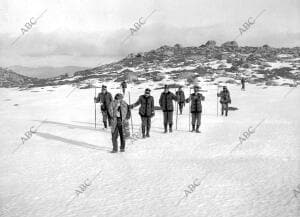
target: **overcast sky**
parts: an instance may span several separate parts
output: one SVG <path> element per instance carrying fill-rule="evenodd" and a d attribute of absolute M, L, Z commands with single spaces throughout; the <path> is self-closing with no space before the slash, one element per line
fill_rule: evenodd
<path fill-rule="evenodd" d="M 146 51 L 157 48 L 163 45 L 173 45 L 177 43 L 187 46 L 198 46 L 209 40 L 215 40 L 218 45 L 235 39 L 239 33 L 239 29 L 250 17 L 254 18 L 261 13 L 253 25 L 237 39 L 238 44 L 244 46 L 261 46 L 265 44 L 275 47 L 291 47 L 300 46 L 300 0 L 294 0 L 150 0 L 34 0 L 0 0 L 0 66 L 5 67 L 13 65 L 34 66 L 64 66 L 73 65 L 90 67 L 120 59 L 133 52 Z M 141 17 L 145 18 L 152 13 L 145 24 L 122 44 L 123 39 L 130 34 L 130 29 Z M 23 35 L 21 30 L 27 22 L 33 21 L 44 12 L 44 13 L 30 30 Z M 11 45 L 19 36 L 21 36 L 15 43 Z"/>

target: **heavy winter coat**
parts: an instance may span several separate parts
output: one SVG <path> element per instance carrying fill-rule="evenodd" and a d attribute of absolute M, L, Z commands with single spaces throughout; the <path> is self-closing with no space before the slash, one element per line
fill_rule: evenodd
<path fill-rule="evenodd" d="M 218 95 L 220 98 L 220 102 L 221 104 L 226 103 L 231 103 L 230 92 L 227 90 L 224 91 L 223 89 Z"/>
<path fill-rule="evenodd" d="M 124 80 L 121 84 L 122 89 L 123 88 L 127 88 L 127 84 Z"/>
<path fill-rule="evenodd" d="M 184 91 L 180 90 L 179 89 L 176 93 L 177 98 L 178 102 L 178 103 L 182 103 L 185 102 L 185 96 Z"/>
<path fill-rule="evenodd" d="M 98 102 L 102 103 L 101 107 L 101 111 L 107 111 L 111 102 L 112 102 L 112 97 L 111 93 L 107 92 L 105 93 L 99 93 L 97 99 L 96 97 L 96 101 L 94 102 L 98 103 Z"/>
<path fill-rule="evenodd" d="M 112 134 L 115 130 L 117 125 L 117 116 L 119 105 L 118 107 L 117 100 L 115 100 L 110 103 L 109 109 L 108 111 L 111 118 L 111 128 Z M 121 116 L 122 123 L 123 123 L 130 118 L 130 110 L 128 105 L 125 101 L 121 100 L 120 104 Z"/>
<path fill-rule="evenodd" d="M 169 112 L 174 110 L 173 101 L 171 100 L 173 100 L 177 101 L 177 97 L 171 92 L 166 92 L 168 93 L 163 92 L 160 97 L 159 102 L 160 106 L 164 112 Z"/>
<path fill-rule="evenodd" d="M 131 108 L 133 108 L 139 105 L 141 105 L 139 109 L 139 112 L 140 116 L 145 117 L 151 117 L 154 113 L 154 98 L 151 96 L 146 97 L 145 95 L 141 95 L 137 101 L 137 102 L 131 105 Z"/>
<path fill-rule="evenodd" d="M 204 101 L 205 99 L 205 97 L 200 93 L 195 93 L 191 94 L 189 98 L 188 97 L 186 101 L 187 103 L 191 102 L 191 113 L 201 113 L 202 111 L 202 105 L 201 101 Z"/>

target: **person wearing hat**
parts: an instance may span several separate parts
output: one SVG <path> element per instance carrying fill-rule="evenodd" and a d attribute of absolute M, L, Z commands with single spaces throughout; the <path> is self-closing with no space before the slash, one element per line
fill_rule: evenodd
<path fill-rule="evenodd" d="M 125 145 L 124 130 L 125 122 L 129 119 L 131 114 L 130 111 L 128 104 L 123 100 L 123 96 L 121 93 L 117 93 L 119 94 L 116 94 L 114 99 L 109 106 L 109 107 L 108 111 L 111 118 L 111 129 L 112 137 L 113 149 L 110 153 L 114 153 L 118 152 L 118 144 L 117 139 L 119 134 L 120 136 L 120 140 L 121 144 L 120 147 L 120 151 L 123 152 L 125 151 Z"/>
<path fill-rule="evenodd" d="M 162 92 L 159 100 L 159 104 L 163 112 L 164 124 L 164 133 L 167 133 L 167 127 L 169 124 L 169 132 L 172 132 L 173 118 L 173 109 L 174 111 L 173 100 L 176 101 L 177 101 L 177 97 L 171 92 L 169 90 L 168 84 L 164 86 L 164 91 Z"/>
<path fill-rule="evenodd" d="M 107 87 L 104 85 L 102 85 L 101 92 L 102 93 L 99 93 L 97 97 L 94 97 L 94 102 L 96 103 L 100 103 L 101 106 L 100 107 L 102 113 L 103 119 L 104 128 L 107 128 L 107 119 L 110 127 L 111 125 L 111 119 L 108 113 L 108 109 L 110 104 L 112 101 L 112 94 L 107 91 Z"/>
<path fill-rule="evenodd" d="M 199 92 L 199 86 L 195 85 L 194 88 L 194 93 L 191 94 L 189 98 L 185 99 L 187 103 L 191 102 L 190 110 L 192 117 L 192 132 L 194 132 L 195 131 L 195 127 L 196 125 L 196 132 L 199 133 L 200 133 L 199 129 L 201 124 L 202 104 L 202 103 L 200 102 L 205 100 L 205 97 L 200 93 Z"/>
<path fill-rule="evenodd" d="M 222 106 L 221 107 L 221 113 L 223 117 L 224 111 L 225 109 L 225 116 L 229 115 L 228 114 L 228 102 L 230 105 L 231 101 L 230 93 L 226 86 L 223 86 L 223 90 L 219 93 L 217 93 L 217 96 L 220 97 L 220 102 Z"/>
<path fill-rule="evenodd" d="M 180 86 L 178 90 L 177 92 L 176 90 L 176 94 L 178 101 L 179 108 L 180 112 L 180 115 L 182 115 L 183 106 L 185 105 L 185 95 L 183 89 L 182 91 L 182 86 Z"/>
<path fill-rule="evenodd" d="M 140 105 L 139 112 L 140 118 L 141 116 L 142 128 L 142 134 L 143 138 L 148 137 L 150 137 L 151 119 L 155 114 L 154 109 L 154 100 L 153 96 L 150 95 L 151 90 L 148 87 L 146 90 L 145 88 L 145 92 L 143 95 L 139 96 L 138 100 L 133 104 L 131 105 L 130 106 L 131 109 L 139 105 Z"/>
<path fill-rule="evenodd" d="M 125 94 L 126 88 L 127 88 L 127 84 L 125 80 L 121 83 L 121 85 L 123 94 Z"/>

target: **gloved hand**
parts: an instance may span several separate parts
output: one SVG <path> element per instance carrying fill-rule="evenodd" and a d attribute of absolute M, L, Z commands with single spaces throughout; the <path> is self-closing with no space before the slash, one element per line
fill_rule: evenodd
<path fill-rule="evenodd" d="M 155 113 L 153 111 L 151 114 L 151 118 L 155 116 Z"/>
<path fill-rule="evenodd" d="M 96 103 L 97 99 L 98 98 L 94 97 L 94 103 Z"/>

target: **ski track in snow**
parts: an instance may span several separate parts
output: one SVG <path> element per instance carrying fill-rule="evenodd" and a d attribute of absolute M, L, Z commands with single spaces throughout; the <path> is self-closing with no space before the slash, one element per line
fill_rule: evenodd
<path fill-rule="evenodd" d="M 174 217 L 294 217 L 299 216 L 300 208 L 299 204 L 300 196 L 294 193 L 300 183 L 299 162 L 299 105 L 300 88 L 278 87 L 270 87 L 266 89 L 253 85 L 246 85 L 246 91 L 240 91 L 240 86 L 228 85 L 232 98 L 231 106 L 238 107 L 237 111 L 229 111 L 229 117 L 216 116 L 216 86 L 202 84 L 203 88 L 209 91 L 203 93 L 206 99 L 203 103 L 203 114 L 200 134 L 188 132 L 188 106 L 185 106 L 183 115 L 179 115 L 178 130 L 164 135 L 161 111 L 156 111 L 149 138 L 133 141 L 127 140 L 125 153 L 109 154 L 112 147 L 110 130 L 103 130 L 102 120 L 97 103 L 97 129 L 94 128 L 94 89 L 78 89 L 66 98 L 72 87 L 67 85 L 56 88 L 53 92 L 46 91 L 52 87 L 35 88 L 36 92 L 22 91 L 13 88 L 0 90 L 0 119 L 1 129 L 0 140 L 1 144 L 0 155 L 0 217 L 9 217 Z M 12 152 L 20 142 L 21 136 L 32 126 L 36 126 L 43 123 L 32 137 L 18 148 L 14 155 Z M 84 192 L 79 195 L 70 203 L 75 191 L 84 180 L 91 180 L 100 170 L 101 173 Z M 135 87 L 129 85 L 132 103 L 143 93 L 146 83 Z M 252 135 L 234 150 L 239 141 L 239 136 L 250 126 L 257 127 Z M 190 194 L 186 198 L 184 191 L 196 179 L 201 180 L 201 184 Z M 140 130 L 140 120 L 137 109 L 133 109 L 134 133 Z M 113 94 L 118 93 L 117 84 L 107 84 Z M 157 106 L 161 90 L 152 90 Z M 190 90 L 184 88 L 186 96 Z M 128 93 L 124 97 L 128 103 Z M 12 105 L 19 103 L 18 108 Z"/>

